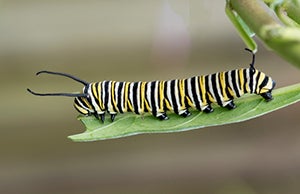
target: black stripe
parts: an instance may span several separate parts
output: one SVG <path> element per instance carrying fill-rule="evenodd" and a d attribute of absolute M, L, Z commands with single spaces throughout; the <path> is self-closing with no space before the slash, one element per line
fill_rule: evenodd
<path fill-rule="evenodd" d="M 130 107 L 129 109 L 129 103 L 131 106 L 135 106 L 133 104 L 133 100 L 131 96 L 132 92 L 134 96 L 134 94 L 133 91 L 131 87 L 134 83 L 132 81 L 130 84 L 129 82 L 128 89 L 128 111 L 129 111 L 133 112 L 135 110 L 132 111 Z M 134 110 L 134 107 L 133 108 Z"/>
<path fill-rule="evenodd" d="M 98 94 L 99 98 L 99 104 L 100 102 L 101 101 L 104 107 L 103 106 L 104 110 L 101 111 L 105 111 L 106 110 L 104 102 L 104 97 L 103 99 L 104 95 L 103 97 L 104 93 L 104 91 L 103 82 L 99 82 L 99 83 L 101 86 L 101 91 L 100 89 L 101 97 L 100 99 L 100 94 Z"/>
<path fill-rule="evenodd" d="M 111 81 L 104 81 L 104 88 L 103 92 L 104 96 L 104 102 L 105 110 L 108 110 L 108 106 L 109 94 L 110 90 L 109 89 L 109 82 Z"/>
<path fill-rule="evenodd" d="M 238 79 L 238 85 L 240 90 L 239 91 L 240 95 L 244 94 L 242 92 L 243 87 L 241 83 L 241 79 L 239 71 L 240 70 L 236 70 Z"/>
<path fill-rule="evenodd" d="M 151 84 L 150 90 L 151 88 L 150 94 L 151 92 L 151 105 L 152 113 L 155 117 L 157 114 L 156 103 L 155 103 L 157 99 L 155 99 L 155 91 L 156 93 L 155 88 L 156 82 L 154 81 L 149 83 Z"/>
<path fill-rule="evenodd" d="M 199 83 L 199 80 L 198 83 L 197 83 L 196 82 L 196 77 L 192 77 L 191 80 L 191 87 L 192 93 L 196 108 L 201 111 L 201 108 L 200 103 L 198 99 L 198 95 L 200 95 L 200 98 L 202 98 L 201 93 L 202 93 L 201 88 Z M 200 94 L 197 94 L 196 88 L 196 83 L 199 87 Z M 198 77 L 198 80 L 200 79 L 200 77 Z"/>
<path fill-rule="evenodd" d="M 226 95 L 227 97 L 226 92 L 225 89 L 226 91 L 226 83 L 222 83 L 224 82 L 225 82 L 225 81 L 221 79 L 221 74 L 224 74 L 222 73 L 218 73 L 218 77 L 217 77 L 220 90 L 220 92 L 223 97 L 224 98 L 225 98 L 224 95 Z M 225 92 L 225 94 L 222 92 L 225 91 Z M 225 88 L 223 88 L 223 84 L 224 86 Z"/>
<path fill-rule="evenodd" d="M 218 105 L 222 106 L 222 101 L 219 95 L 218 89 L 217 86 L 217 78 L 216 74 L 212 74 L 211 77 L 212 87 L 215 98 L 216 102 L 217 100 Z"/>
<path fill-rule="evenodd" d="M 195 84 L 198 84 L 199 89 L 199 93 L 198 95 L 200 96 L 200 100 L 199 104 L 201 103 L 203 106 L 203 102 L 206 101 L 206 103 L 209 103 L 210 102 L 208 98 L 207 100 L 206 92 L 207 92 L 205 87 L 205 83 L 203 84 L 201 80 L 203 79 L 203 76 L 200 76 L 196 77 L 197 80 Z M 205 91 L 203 91 L 203 89 L 201 88 L 204 88 Z M 204 80 L 205 82 L 205 78 L 204 76 Z M 201 81 L 201 85 L 200 83 Z M 204 95 L 204 99 L 203 97 Z M 201 86 L 202 84 L 202 87 Z"/>
<path fill-rule="evenodd" d="M 145 104 L 148 104 L 150 107 L 151 109 L 151 104 L 149 103 L 147 94 L 148 88 L 148 84 L 150 84 L 150 82 L 146 82 L 145 87 L 144 94 L 145 98 L 144 103 L 144 112 L 148 112 L 150 111 L 146 108 L 149 107 Z"/>
<path fill-rule="evenodd" d="M 89 103 L 85 100 L 82 100 L 85 98 L 79 97 L 75 99 L 77 99 L 78 100 L 77 105 L 87 110 L 90 110 L 89 105 L 86 103 Z"/>
<path fill-rule="evenodd" d="M 177 114 L 179 113 L 178 108 L 176 101 L 175 86 L 175 84 L 176 80 L 171 80 L 171 86 L 170 84 L 171 93 L 172 107 L 175 113 Z"/>
<path fill-rule="evenodd" d="M 158 81 L 157 86 L 157 97 L 158 95 L 157 99 L 157 103 L 159 108 L 161 108 L 161 105 L 160 107 L 161 103 L 161 101 L 164 99 L 161 99 L 161 93 L 164 93 L 164 89 L 163 87 L 161 91 L 161 82 L 163 81 Z M 162 108 L 164 108 L 164 104 L 163 107 Z"/>
<path fill-rule="evenodd" d="M 266 76 L 265 77 L 263 81 L 260 85 L 259 88 L 261 89 L 265 86 L 267 85 L 269 78 L 270 77 Z"/>
<path fill-rule="evenodd" d="M 79 102 L 79 97 L 76 97 L 74 100 L 74 107 L 79 113 L 84 114 L 81 110 L 78 109 L 77 105 L 78 106 L 82 108 L 86 110 L 86 108 L 82 106 Z M 77 106 L 75 106 L 76 104 Z"/>
<path fill-rule="evenodd" d="M 90 105 L 94 112 L 96 112 L 96 110 L 94 106 L 93 105 L 92 100 L 93 96 L 89 96 L 86 98 L 87 102 L 85 103 L 88 107 L 88 103 Z M 88 89 L 86 86 L 86 90 L 87 92 L 89 88 L 90 89 L 92 90 L 91 86 L 92 88 L 92 84 L 89 84 Z"/>
<path fill-rule="evenodd" d="M 180 79 L 178 79 L 178 97 L 179 103 L 181 107 L 185 107 L 185 104 L 183 98 L 184 100 L 185 96 L 184 93 L 182 95 L 180 85 L 182 84 L 182 80 Z M 184 92 L 184 88 L 183 87 L 183 92 Z M 182 102 L 183 100 L 183 104 Z"/>
<path fill-rule="evenodd" d="M 239 89 L 237 85 L 236 78 L 236 74 L 238 70 L 233 70 L 232 72 L 231 70 L 232 83 L 234 92 L 235 92 L 237 97 L 240 97 L 240 93 Z"/>
<path fill-rule="evenodd" d="M 98 86 L 98 82 L 95 83 L 91 83 L 91 89 L 93 97 L 96 98 L 98 94 L 97 91 L 97 89 L 96 90 L 95 92 L 93 88 L 97 88 L 97 86 Z"/>
<path fill-rule="evenodd" d="M 140 85 L 140 94 L 139 98 L 140 102 L 140 108 L 142 112 L 147 112 L 147 109 L 145 103 L 146 99 L 146 95 L 145 91 L 146 93 L 146 87 L 145 89 L 146 85 L 145 82 L 141 82 Z M 142 88 L 142 87 L 144 84 L 144 92 Z M 142 93 L 144 96 L 143 100 L 142 98 Z"/>
<path fill-rule="evenodd" d="M 74 104 L 75 104 L 80 107 L 82 107 L 82 105 L 80 105 L 79 101 L 79 97 L 76 97 L 74 100 Z"/>
<path fill-rule="evenodd" d="M 188 88 L 188 82 L 186 78 L 184 81 L 184 83 L 185 89 L 184 87 L 185 98 L 184 103 L 185 101 L 185 107 L 187 107 L 187 108 L 191 106 L 188 104 L 188 99 L 187 101 L 188 97 L 191 101 L 191 98 L 189 97 Z"/>
<path fill-rule="evenodd" d="M 243 77 L 244 81 L 244 85 L 242 86 L 244 89 L 244 93 L 248 92 L 247 91 L 247 87 L 246 87 L 248 79 L 247 81 L 247 74 L 246 69 L 243 69 L 243 75 L 244 79 Z"/>
<path fill-rule="evenodd" d="M 164 109 L 165 111 L 169 109 L 168 108 L 166 104 L 166 100 L 170 105 L 170 102 L 168 98 L 167 89 L 168 91 L 168 85 L 169 81 L 165 81 L 164 84 L 164 92 L 163 90 L 164 94 Z"/>
<path fill-rule="evenodd" d="M 111 89 L 110 90 L 111 94 L 110 92 L 111 96 L 111 104 L 113 108 L 114 113 L 115 112 L 118 112 L 117 108 L 114 103 L 114 101 L 117 103 L 116 101 L 117 99 L 116 93 L 115 92 L 116 82 L 111 82 Z"/>
<path fill-rule="evenodd" d="M 250 68 L 249 71 L 249 80 L 250 78 L 249 82 L 250 92 L 251 93 L 255 92 L 253 90 L 254 87 L 253 86 L 253 81 L 254 75 L 253 70 L 252 72 Z"/>
<path fill-rule="evenodd" d="M 95 100 L 100 109 L 101 109 L 99 98 L 98 87 L 99 87 L 99 82 L 95 82 L 97 83 L 93 83 L 92 86 L 93 84 L 96 89 L 95 94 L 93 91 L 92 89 L 93 97 Z M 98 97 L 98 98 L 96 97 L 97 95 Z"/>
<path fill-rule="evenodd" d="M 138 87 L 138 83 L 140 82 L 134 82 L 133 85 L 133 100 L 132 98 L 133 102 L 134 112 L 137 114 L 139 114 L 138 99 L 138 93 L 137 91 Z"/>
<path fill-rule="evenodd" d="M 258 83 L 259 85 L 259 81 L 261 74 L 261 72 L 258 72 L 258 74 L 256 78 L 256 82 L 255 91 L 256 93 L 256 91 L 259 86 Z"/>
<path fill-rule="evenodd" d="M 230 92 L 229 89 L 234 90 L 230 88 L 229 79 L 229 75 L 230 77 L 228 70 L 227 73 L 226 71 L 224 75 L 225 77 L 225 87 L 226 95 L 227 95 L 229 99 L 233 99 L 234 98 Z"/>
<path fill-rule="evenodd" d="M 122 96 L 122 92 L 124 84 L 124 82 L 119 82 L 119 84 L 117 94 L 117 98 L 115 99 L 119 99 L 117 101 L 117 106 L 119 110 L 120 113 L 123 113 L 124 111 L 122 105 L 122 98 L 124 102 L 123 103 L 123 104 L 127 103 L 125 101 L 125 93 L 124 91 L 124 96 Z"/>
<path fill-rule="evenodd" d="M 206 91 L 205 95 L 207 103 L 208 104 L 212 103 L 211 102 L 209 98 L 210 89 L 209 84 L 209 75 L 206 75 L 205 78 L 205 87 Z"/>

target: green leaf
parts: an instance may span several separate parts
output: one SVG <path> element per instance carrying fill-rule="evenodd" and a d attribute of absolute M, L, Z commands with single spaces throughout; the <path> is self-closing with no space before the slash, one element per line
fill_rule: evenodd
<path fill-rule="evenodd" d="M 132 135 L 147 133 L 158 133 L 177 132 L 184 131 L 206 127 L 234 123 L 251 119 L 260 116 L 278 109 L 300 101 L 300 84 L 294 85 L 274 90 L 273 92 L 274 100 L 267 102 L 259 96 L 255 95 L 247 95 L 234 101 L 238 108 L 232 110 L 228 110 L 219 106 L 214 107 L 214 112 L 209 114 L 197 111 L 196 110 L 192 111 L 192 115 L 186 118 L 183 118 L 173 113 L 168 114 L 170 119 L 162 122 L 149 114 L 144 116 L 138 115 L 132 113 L 118 114 L 114 122 L 111 122 L 109 118 L 103 124 L 93 116 L 87 117 L 81 116 L 77 118 L 86 126 L 86 131 L 80 134 L 68 136 L 74 141 L 83 142 L 101 140 L 124 137 Z"/>

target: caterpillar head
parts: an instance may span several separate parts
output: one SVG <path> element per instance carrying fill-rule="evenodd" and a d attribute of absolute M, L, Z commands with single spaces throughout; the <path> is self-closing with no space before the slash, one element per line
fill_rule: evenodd
<path fill-rule="evenodd" d="M 255 93 L 262 96 L 266 101 L 269 101 L 273 99 L 272 95 L 272 91 L 276 84 L 274 80 L 269 76 L 265 75 L 264 73 L 257 70 L 256 70 L 254 66 L 255 62 L 255 54 L 250 49 L 246 48 L 245 50 L 251 52 L 252 54 L 252 61 L 250 64 L 249 73 L 250 71 L 250 76 L 253 81 L 254 79 L 256 83 L 254 84 L 255 88 Z M 248 86 L 251 87 L 253 86 Z M 252 83 L 253 85 L 253 82 Z"/>
<path fill-rule="evenodd" d="M 73 104 L 75 109 L 80 113 L 84 115 L 88 115 L 89 116 L 95 113 L 94 107 L 92 105 L 91 98 L 90 100 L 90 95 L 88 93 L 89 85 L 88 85 L 83 88 L 83 93 L 81 94 L 87 94 L 84 96 L 80 96 L 75 98 L 74 100 L 74 104 Z"/>
<path fill-rule="evenodd" d="M 269 101 L 273 99 L 272 95 L 272 91 L 276 84 L 274 80 L 270 77 L 261 72 L 260 73 L 260 77 L 258 78 L 257 89 L 256 93 L 260 95 L 267 101 Z"/>

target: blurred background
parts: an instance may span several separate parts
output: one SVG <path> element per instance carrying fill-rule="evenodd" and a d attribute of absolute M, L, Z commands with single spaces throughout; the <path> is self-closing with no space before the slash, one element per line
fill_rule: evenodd
<path fill-rule="evenodd" d="M 76 194 L 93 193 L 209 193 L 218 194 L 245 193 L 250 194 L 273 193 L 298 193 L 300 189 L 300 138 L 299 123 L 300 105 L 296 104 L 250 121 L 228 125 L 178 133 L 142 135 L 89 143 L 75 143 L 66 138 L 69 135 L 83 132 L 84 127 L 76 118 L 78 114 L 72 107 L 73 99 L 61 97 L 38 97 L 31 95 L 26 91 L 27 87 L 40 92 L 72 92 L 81 91 L 82 85 L 61 77 L 47 75 L 35 76 L 36 71 L 47 70 L 71 73 L 87 81 L 115 80 L 128 81 L 183 78 L 226 70 L 247 67 L 251 60 L 251 56 L 243 50 L 245 46 L 224 13 L 225 1 L 193 0 L 155 0 L 151 1 L 139 0 L 124 1 L 92 0 L 1 0 L 0 5 L 0 76 L 1 96 L 0 107 L 1 111 L 0 124 L 0 193 L 52 193 Z M 272 76 L 277 83 L 278 88 L 299 82 L 299 70 L 289 64 L 267 49 L 263 45 L 259 45 L 256 67 Z"/>

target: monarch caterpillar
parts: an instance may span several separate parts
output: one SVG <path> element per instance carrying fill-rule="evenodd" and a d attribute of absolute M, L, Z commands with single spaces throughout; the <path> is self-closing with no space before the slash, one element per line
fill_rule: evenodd
<path fill-rule="evenodd" d="M 84 85 L 82 93 L 36 93 L 29 89 L 26 89 L 34 95 L 43 96 L 62 96 L 75 97 L 74 104 L 75 109 L 80 113 L 84 115 L 93 115 L 104 123 L 106 110 L 111 116 L 113 122 L 117 113 L 132 112 L 139 114 L 146 112 L 150 112 L 154 116 L 161 120 L 169 119 L 166 113 L 167 110 L 172 111 L 181 116 L 186 117 L 190 115 L 188 108 L 192 107 L 204 112 L 209 113 L 213 111 L 211 104 L 216 102 L 219 106 L 233 109 L 236 107 L 233 101 L 234 98 L 238 98 L 246 93 L 253 93 L 261 96 L 267 101 L 272 100 L 272 91 L 275 86 L 275 82 L 268 76 L 254 68 L 255 58 L 255 54 L 250 50 L 246 48 L 246 50 L 252 53 L 252 61 L 249 68 L 239 69 L 211 74 L 203 76 L 197 76 L 185 79 L 178 79 L 165 81 L 137 82 L 128 82 L 106 81 L 89 83 L 69 74 L 57 72 L 45 71 L 36 72 L 36 76 L 43 73 L 58 75 L 70 78 Z"/>

